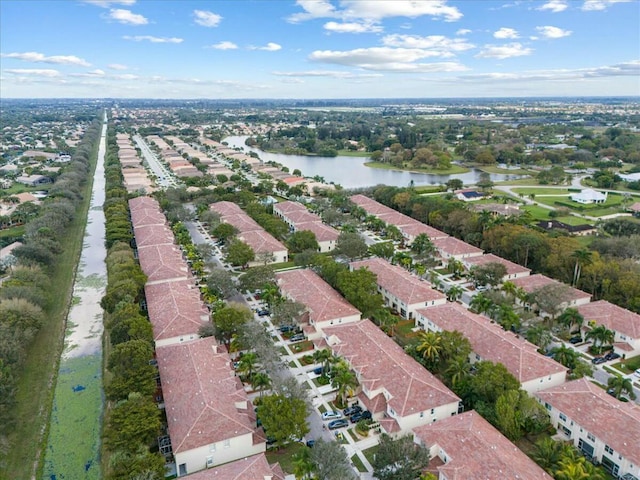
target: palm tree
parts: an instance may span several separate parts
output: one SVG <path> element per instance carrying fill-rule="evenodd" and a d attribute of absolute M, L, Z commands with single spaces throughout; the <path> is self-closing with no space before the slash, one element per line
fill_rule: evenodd
<path fill-rule="evenodd" d="M 471 310 L 472 309 L 479 314 L 486 313 L 490 312 L 494 304 L 489 298 L 480 293 L 474 296 L 470 303 Z"/>
<path fill-rule="evenodd" d="M 311 458 L 310 448 L 303 448 L 298 451 L 293 457 L 293 465 L 294 467 L 293 472 L 297 480 L 298 479 L 308 479 L 312 478 L 311 475 L 315 470 L 315 466 Z"/>
<path fill-rule="evenodd" d="M 451 258 L 447 264 L 447 271 L 452 274 L 456 277 L 460 276 L 464 270 L 464 266 L 461 261 Z"/>
<path fill-rule="evenodd" d="M 278 300 L 280 296 L 279 288 L 276 284 L 272 283 L 267 283 L 262 287 L 261 292 L 261 299 L 266 302 L 269 306 L 273 306 Z"/>
<path fill-rule="evenodd" d="M 618 375 L 614 375 L 609 378 L 607 384 L 610 389 L 613 389 L 613 393 L 615 397 L 619 399 L 624 391 L 626 392 L 632 400 L 636 400 L 636 396 L 633 390 L 633 386 L 632 381 L 628 378 L 623 377 Z"/>
<path fill-rule="evenodd" d="M 547 327 L 540 323 L 529 328 L 526 334 L 526 339 L 530 342 L 538 346 L 541 350 L 545 350 L 552 340 L 552 336 L 550 332 Z"/>
<path fill-rule="evenodd" d="M 554 476 L 556 480 L 588 480 L 591 478 L 586 466 L 586 460 L 584 457 L 580 457 L 575 460 L 568 458 L 564 458 L 560 460 L 558 468 L 555 472 Z"/>
<path fill-rule="evenodd" d="M 509 304 L 503 304 L 498 307 L 497 312 L 497 320 L 500 325 L 506 330 L 516 330 L 520 328 L 521 324 L 520 318 Z"/>
<path fill-rule="evenodd" d="M 441 336 L 439 333 L 431 331 L 421 331 L 419 334 L 419 343 L 415 350 L 421 352 L 423 357 L 429 365 L 434 365 L 438 359 L 442 349 Z"/>
<path fill-rule="evenodd" d="M 502 286 L 502 290 L 506 295 L 513 296 L 515 299 L 516 295 L 517 288 L 516 286 L 513 282 L 509 281 L 505 281 Z"/>
<path fill-rule="evenodd" d="M 572 253 L 571 257 L 575 259 L 575 263 L 573 281 L 572 285 L 577 286 L 581 272 L 582 266 L 589 265 L 592 261 L 592 252 L 588 250 L 583 248 L 577 250 Z"/>
<path fill-rule="evenodd" d="M 557 317 L 557 321 L 562 325 L 567 327 L 571 332 L 573 325 L 582 325 L 584 318 L 577 309 L 573 308 L 567 308 L 562 314 Z"/>
<path fill-rule="evenodd" d="M 262 398 L 264 390 L 270 387 L 272 383 L 270 377 L 264 372 L 256 372 L 251 376 L 250 381 L 251 385 L 254 390 L 258 390 L 260 392 L 260 396 Z"/>
<path fill-rule="evenodd" d="M 542 468 L 548 472 L 551 473 L 555 471 L 562 457 L 563 448 L 561 443 L 554 440 L 550 437 L 545 437 L 536 443 L 531 455 L 533 460 Z"/>
<path fill-rule="evenodd" d="M 239 360 L 238 370 L 240 373 L 245 375 L 245 377 L 250 379 L 252 377 L 255 370 L 258 359 L 257 353 L 252 352 L 248 352 L 241 356 Z"/>
<path fill-rule="evenodd" d="M 332 360 L 334 359 L 333 354 L 330 349 L 326 348 L 314 351 L 313 356 L 314 363 L 318 363 L 322 364 L 323 374 L 328 373 Z"/>
<path fill-rule="evenodd" d="M 471 366 L 467 358 L 460 357 L 452 360 L 446 370 L 445 373 L 451 384 L 454 387 L 470 373 Z"/>
<path fill-rule="evenodd" d="M 354 374 L 343 360 L 339 361 L 333 369 L 334 375 L 332 379 L 332 384 L 337 390 L 337 397 L 339 405 L 345 405 L 348 392 L 358 386 L 357 380 Z"/>
<path fill-rule="evenodd" d="M 462 287 L 458 285 L 454 285 L 448 289 L 446 293 L 447 297 L 447 300 L 454 302 L 460 299 L 464 291 Z"/>
<path fill-rule="evenodd" d="M 571 348 L 564 345 L 555 348 L 551 351 L 554 353 L 554 359 L 569 369 L 573 370 L 577 364 L 579 357 L 579 353 Z"/>
<path fill-rule="evenodd" d="M 614 342 L 615 335 L 613 331 L 609 330 L 603 325 L 598 325 L 586 334 L 586 339 L 593 339 L 594 345 L 598 352 L 601 352 L 604 345 L 609 345 Z"/>

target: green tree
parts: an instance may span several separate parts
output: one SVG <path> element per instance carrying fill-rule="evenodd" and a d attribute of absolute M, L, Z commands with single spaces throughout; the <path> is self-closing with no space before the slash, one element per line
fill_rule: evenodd
<path fill-rule="evenodd" d="M 258 408 L 257 415 L 261 419 L 264 430 L 269 437 L 275 440 L 276 448 L 287 442 L 296 440 L 302 438 L 310 431 L 306 420 L 308 413 L 308 408 L 305 401 L 294 397 L 288 397 L 277 394 L 263 397 Z"/>
<path fill-rule="evenodd" d="M 476 370 L 474 375 L 470 377 L 469 382 L 470 391 L 467 394 L 467 400 L 472 406 L 478 402 L 484 402 L 485 404 L 494 405 L 498 398 L 506 392 L 510 390 L 519 390 L 520 384 L 516 378 L 509 372 L 503 364 L 499 363 L 495 364 L 489 361 L 480 361 L 473 364 Z"/>
<path fill-rule="evenodd" d="M 145 446 L 141 445 L 136 451 L 130 451 L 118 450 L 110 458 L 110 468 L 107 480 L 163 480 L 165 477 L 165 459 L 159 452 L 151 453 Z"/>
<path fill-rule="evenodd" d="M 364 318 L 368 318 L 377 310 L 381 308 L 383 302 L 382 297 L 377 290 L 377 278 L 374 273 L 365 268 L 360 268 L 353 271 L 343 271 L 337 274 L 337 288 L 350 303 L 356 308 L 361 311 Z"/>
<path fill-rule="evenodd" d="M 311 458 L 311 453 L 309 448 L 303 448 L 293 455 L 293 472 L 296 478 L 304 480 L 312 478 L 312 474 L 314 470 L 314 464 Z"/>
<path fill-rule="evenodd" d="M 570 307 L 565 310 L 559 315 L 557 319 L 558 323 L 564 326 L 571 331 L 574 325 L 580 326 L 584 323 L 584 318 L 576 308 Z"/>
<path fill-rule="evenodd" d="M 263 372 L 256 372 L 251 376 L 250 381 L 252 388 L 260 392 L 260 397 L 262 397 L 265 389 L 269 389 L 272 383 L 270 378 L 267 373 Z"/>
<path fill-rule="evenodd" d="M 233 335 L 239 333 L 243 325 L 253 318 L 252 312 L 244 305 L 237 303 L 231 303 L 226 306 L 216 311 L 213 315 L 213 321 L 216 331 L 216 338 L 228 345 Z"/>
<path fill-rule="evenodd" d="M 118 403 L 111 411 L 109 415 L 108 425 L 105 431 L 106 442 L 111 450 L 135 451 L 140 444 L 150 446 L 152 442 L 156 440 L 161 427 L 160 411 L 151 396 L 143 396 L 138 393 L 130 393 L 128 399 Z"/>
<path fill-rule="evenodd" d="M 238 231 L 233 225 L 226 223 L 221 223 L 213 229 L 212 233 L 214 237 L 226 243 L 231 239 L 237 235 Z"/>
<path fill-rule="evenodd" d="M 377 256 L 381 258 L 387 259 L 387 260 L 393 257 L 395 250 L 392 242 L 380 242 L 369 246 L 369 253 L 372 255 Z"/>
<path fill-rule="evenodd" d="M 453 191 L 462 189 L 464 186 L 463 181 L 459 179 L 451 179 L 447 181 L 445 185 L 447 189 Z"/>
<path fill-rule="evenodd" d="M 326 441 L 322 439 L 318 439 L 311 450 L 311 459 L 314 464 L 315 470 L 315 477 L 319 480 L 355 480 L 357 477 L 352 467 L 349 459 L 344 448 L 339 443 L 332 441 Z"/>
<path fill-rule="evenodd" d="M 462 357 L 458 357 L 449 362 L 447 367 L 445 371 L 445 379 L 455 388 L 459 383 L 467 378 L 471 370 L 471 366 L 467 358 Z"/>
<path fill-rule="evenodd" d="M 419 477 L 421 471 L 427 467 L 429 462 L 429 450 L 425 447 L 414 443 L 412 435 L 407 435 L 394 440 L 394 439 L 385 433 L 380 436 L 379 446 L 372 464 L 374 471 L 374 476 L 381 480 L 414 480 Z"/>
<path fill-rule="evenodd" d="M 207 286 L 211 291 L 216 293 L 219 297 L 224 298 L 230 297 L 236 293 L 236 289 L 234 279 L 228 271 L 218 267 L 212 269 L 207 277 Z"/>
<path fill-rule="evenodd" d="M 507 273 L 507 269 L 503 264 L 496 262 L 492 262 L 482 265 L 474 266 L 471 270 L 471 276 L 476 286 L 484 286 L 488 285 L 494 287 L 500 284 L 503 278 Z"/>
<path fill-rule="evenodd" d="M 243 375 L 245 379 L 251 379 L 256 371 L 258 361 L 258 357 L 256 353 L 252 352 L 247 352 L 242 355 L 239 359 L 238 364 L 237 371 Z"/>
<path fill-rule="evenodd" d="M 549 346 L 552 341 L 552 337 L 551 333 L 547 327 L 541 323 L 532 326 L 527 330 L 526 335 L 526 339 L 530 342 L 538 346 L 543 352 Z"/>
<path fill-rule="evenodd" d="M 244 266 L 255 259 L 255 255 L 253 249 L 247 244 L 238 240 L 234 240 L 230 242 L 227 250 L 226 261 L 234 266 Z"/>
<path fill-rule="evenodd" d="M 337 390 L 337 402 L 341 405 L 346 405 L 349 392 L 355 389 L 358 384 L 355 374 L 350 370 L 346 362 L 340 361 L 332 368 L 332 374 L 331 383 Z"/>
<path fill-rule="evenodd" d="M 441 337 L 438 332 L 428 331 L 419 331 L 419 342 L 416 350 L 421 353 L 427 364 L 427 365 L 432 367 L 437 363 L 442 348 L 441 341 Z"/>
<path fill-rule="evenodd" d="M 453 285 L 448 289 L 446 293 L 448 301 L 453 302 L 459 300 L 464 292 L 464 290 L 461 286 L 457 285 Z"/>
<path fill-rule="evenodd" d="M 260 265 L 251 268 L 239 277 L 240 287 L 245 291 L 253 292 L 262 288 L 269 283 L 275 283 L 274 268 L 270 265 Z"/>
<path fill-rule="evenodd" d="M 572 257 L 575 261 L 573 280 L 572 285 L 577 286 L 581 273 L 582 267 L 591 263 L 592 259 L 592 252 L 586 249 L 582 248 L 577 250 L 573 252 Z"/>
<path fill-rule="evenodd" d="M 531 454 L 532 459 L 542 468 L 549 473 L 553 473 L 557 468 L 564 453 L 563 445 L 559 442 L 554 440 L 550 437 L 543 437 L 542 439 L 536 442 Z"/>
<path fill-rule="evenodd" d="M 303 314 L 306 310 L 306 305 L 286 299 L 285 300 L 276 304 L 272 309 L 271 319 L 275 325 L 293 325 L 298 324 Z"/>
<path fill-rule="evenodd" d="M 114 400 L 123 400 L 128 398 L 130 393 L 137 392 L 143 395 L 152 395 L 156 388 L 156 369 L 148 363 L 153 357 L 153 349 L 147 341 L 135 339 L 115 346 L 110 353 L 107 366 L 112 375 L 111 379 L 105 386 L 105 392 L 108 398 Z"/>
<path fill-rule="evenodd" d="M 631 400 L 635 400 L 636 396 L 633 389 L 633 384 L 631 379 L 627 378 L 621 376 L 616 374 L 608 378 L 607 385 L 610 389 L 613 389 L 613 393 L 616 398 L 620 398 L 622 394 L 626 392 Z"/>
<path fill-rule="evenodd" d="M 292 233 L 287 241 L 287 246 L 292 253 L 298 253 L 302 252 L 306 250 L 310 250 L 319 251 L 319 246 L 315 234 L 312 232 L 307 230 L 295 231 L 297 232 Z"/>
<path fill-rule="evenodd" d="M 608 329 L 603 325 L 596 325 L 591 331 L 587 332 L 586 337 L 588 339 L 593 339 L 594 346 L 597 351 L 601 352 L 604 346 L 613 343 L 615 336 L 614 332 Z"/>
<path fill-rule="evenodd" d="M 342 231 L 340 234 L 336 242 L 336 249 L 334 250 L 334 254 L 339 255 L 343 255 L 352 260 L 364 256 L 367 252 L 368 248 L 365 242 L 359 233 Z"/>

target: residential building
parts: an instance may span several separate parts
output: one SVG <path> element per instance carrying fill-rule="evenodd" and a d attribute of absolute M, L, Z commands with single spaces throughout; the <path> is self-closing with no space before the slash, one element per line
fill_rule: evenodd
<path fill-rule="evenodd" d="M 416 316 L 416 325 L 428 331 L 458 331 L 469 340 L 473 351 L 470 355 L 470 363 L 485 360 L 503 364 L 506 368 L 520 383 L 523 390 L 532 393 L 553 386 L 563 384 L 566 380 L 567 368 L 550 358 L 538 353 L 537 347 L 518 335 L 504 329 L 486 317 L 471 312 L 459 304 L 455 303 L 449 303 L 443 306 L 432 307 L 418 310 Z"/>
<path fill-rule="evenodd" d="M 308 269 L 298 269 L 276 273 L 276 282 L 283 296 L 306 307 L 307 314 L 303 322 L 308 322 L 305 330 L 311 339 L 319 338 L 324 328 L 334 325 L 359 321 L 361 316 L 360 312 L 348 302 L 328 284 L 314 272 Z"/>
<path fill-rule="evenodd" d="M 462 201 L 468 202 L 481 200 L 487 196 L 483 193 L 472 189 L 464 189 L 460 190 L 455 191 L 456 198 Z"/>
<path fill-rule="evenodd" d="M 319 216 L 311 212 L 303 205 L 297 202 L 285 201 L 273 205 L 274 214 L 283 220 L 293 232 L 302 231 L 311 231 L 315 236 L 318 243 L 320 252 L 328 252 L 334 250 L 339 236 L 339 232 L 333 228 L 324 224 Z"/>
<path fill-rule="evenodd" d="M 544 287 L 550 285 L 556 286 L 559 289 L 565 290 L 564 295 L 565 301 L 560 304 L 560 311 L 570 307 L 575 307 L 589 303 L 591 299 L 591 295 L 587 293 L 540 274 L 535 274 L 510 280 L 515 286 L 521 288 L 526 294 L 532 294 Z M 548 314 L 548 312 L 540 312 L 543 314 Z M 524 304 L 529 307 L 532 305 Z"/>
<path fill-rule="evenodd" d="M 282 469 L 278 463 L 270 465 L 264 453 L 252 456 L 214 467 L 189 475 L 187 480 L 285 480 L 285 475 Z"/>
<path fill-rule="evenodd" d="M 491 203 L 489 204 L 477 204 L 472 207 L 472 210 L 480 212 L 482 211 L 486 211 L 490 212 L 494 216 L 501 216 L 505 217 L 514 216 L 520 216 L 523 212 L 518 205 L 510 204 Z"/>
<path fill-rule="evenodd" d="M 602 193 L 591 189 L 585 189 L 580 192 L 570 194 L 570 200 L 583 204 L 597 204 L 604 203 L 607 199 L 607 192 Z"/>
<path fill-rule="evenodd" d="M 324 328 L 323 339 L 335 355 L 344 358 L 355 373 L 359 386 L 358 400 L 372 413 L 374 418 L 388 434 L 406 434 L 416 427 L 434 422 L 457 414 L 462 408 L 460 399 L 439 380 L 409 355 L 391 338 L 369 320 L 362 320 L 358 322 Z"/>
<path fill-rule="evenodd" d="M 523 267 L 520 265 L 497 256 L 493 254 L 484 254 L 479 256 L 469 257 L 462 259 L 462 262 L 465 267 L 470 270 L 475 267 L 482 266 L 489 264 L 496 263 L 503 265 L 506 269 L 506 274 L 502 277 L 502 281 L 506 281 L 527 276 L 530 274 L 530 269 Z"/>
<path fill-rule="evenodd" d="M 625 309 L 604 300 L 594 302 L 576 307 L 579 312 L 584 318 L 585 326 L 603 325 L 608 329 L 614 332 L 614 348 L 620 354 L 629 357 L 640 354 L 640 315 L 631 311 Z"/>
<path fill-rule="evenodd" d="M 426 425 L 413 429 L 415 443 L 425 446 L 429 451 L 431 460 L 427 469 L 441 480 L 471 479 L 494 480 L 516 479 L 521 480 L 549 480 L 553 478 L 481 416 L 476 411 L 469 411 Z"/>
<path fill-rule="evenodd" d="M 546 221 L 537 222 L 536 225 L 537 227 L 547 231 L 561 230 L 573 235 L 580 236 L 591 235 L 597 233 L 597 228 L 593 225 L 588 224 L 572 225 L 564 223 L 559 221 L 553 220 L 544 220 Z"/>
<path fill-rule="evenodd" d="M 548 411 L 553 426 L 587 457 L 599 463 L 616 478 L 631 480 L 640 479 L 640 407 L 632 402 L 625 403 L 608 394 L 601 388 L 585 377 L 534 394 Z"/>
<path fill-rule="evenodd" d="M 157 348 L 156 353 L 169 435 L 179 477 L 201 470 L 255 455 L 266 451 L 266 440 L 256 428 L 254 408 L 232 366 L 232 362 L 224 347 L 218 346 L 214 336 L 177 344 L 171 344 Z"/>
<path fill-rule="evenodd" d="M 372 258 L 364 260 L 351 262 L 350 269 L 354 270 L 365 268 L 377 275 L 378 290 L 382 296 L 386 305 L 407 319 L 413 319 L 416 309 L 438 305 L 446 304 L 446 295 L 432 288 L 428 282 L 412 274 L 400 267 L 392 264 L 381 258 Z"/>
<path fill-rule="evenodd" d="M 45 184 L 54 183 L 50 177 L 42 175 L 35 174 L 33 175 L 23 175 L 16 177 L 15 181 L 22 184 L 33 187 Z"/>
<path fill-rule="evenodd" d="M 431 241 L 444 261 L 451 259 L 460 260 L 470 257 L 479 256 L 483 254 L 483 250 L 454 237 L 447 237 L 443 238 L 438 238 Z"/>
<path fill-rule="evenodd" d="M 407 245 L 411 245 L 417 236 L 421 234 L 425 234 L 431 240 L 448 237 L 449 235 L 437 229 L 417 221 L 418 220 L 413 220 L 413 222 L 399 228 Z"/>

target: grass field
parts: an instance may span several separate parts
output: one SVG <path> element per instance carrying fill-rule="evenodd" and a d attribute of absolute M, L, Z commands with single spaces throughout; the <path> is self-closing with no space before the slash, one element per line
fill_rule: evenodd
<path fill-rule="evenodd" d="M 367 470 L 365 466 L 362 461 L 357 454 L 351 457 L 351 462 L 356 468 L 359 472 L 367 472 Z"/>
<path fill-rule="evenodd" d="M 571 193 L 568 189 L 555 188 L 541 187 L 530 187 L 524 188 L 514 188 L 513 191 L 518 194 L 522 194 L 526 196 L 531 194 L 540 195 L 567 195 Z M 567 199 L 569 197 L 562 197 Z"/>
<path fill-rule="evenodd" d="M 418 173 L 433 174 L 442 175 L 451 174 L 466 173 L 470 169 L 456 165 L 452 165 L 450 169 L 415 169 L 417 168 L 405 169 L 399 168 L 389 164 L 378 162 L 365 162 L 364 165 L 368 167 L 382 169 L 402 171 L 406 171 Z"/>
<path fill-rule="evenodd" d="M 278 462 L 286 474 L 293 474 L 294 468 L 294 457 L 299 451 L 308 447 L 302 443 L 295 442 L 277 450 L 271 449 L 266 452 L 266 456 L 269 463 L 273 463 Z"/>
<path fill-rule="evenodd" d="M 529 175 L 533 175 L 537 173 L 526 169 L 518 169 L 514 170 L 504 169 L 497 166 L 477 165 L 474 167 L 487 173 L 496 174 Z M 529 177 L 528 181 L 530 182 L 533 180 Z"/>
<path fill-rule="evenodd" d="M 15 413 L 16 425 L 9 436 L 9 447 L 6 454 L 5 471 L 0 472 L 0 478 L 16 480 L 29 480 L 43 477 L 33 469 L 38 465 L 41 474 L 44 440 L 46 439 L 57 371 L 61 352 L 63 347 L 63 338 L 65 327 L 64 320 L 72 300 L 72 286 L 82 246 L 92 184 L 92 178 L 87 182 L 83 201 L 76 210 L 76 216 L 60 243 L 66 246 L 65 251 L 58 257 L 55 268 L 51 276 L 51 305 L 47 313 L 48 321 L 44 323 L 29 349 L 24 367 L 17 388 Z M 95 169 L 98 142 L 92 154 L 91 172 Z"/>

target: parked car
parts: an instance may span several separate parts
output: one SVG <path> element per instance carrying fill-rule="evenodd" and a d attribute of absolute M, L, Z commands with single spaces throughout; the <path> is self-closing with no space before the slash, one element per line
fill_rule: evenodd
<path fill-rule="evenodd" d="M 604 357 L 607 361 L 614 360 L 620 358 L 620 355 L 612 351 L 612 352 L 607 353 Z"/>
<path fill-rule="evenodd" d="M 302 341 L 306 339 L 306 337 L 304 334 L 300 333 L 301 334 L 296 334 L 289 338 L 291 339 L 288 339 L 292 342 L 298 342 Z"/>
<path fill-rule="evenodd" d="M 573 336 L 575 337 L 571 337 L 569 341 L 572 344 L 577 344 L 582 343 L 583 340 L 581 336 Z"/>
<path fill-rule="evenodd" d="M 372 415 L 370 411 L 366 410 L 365 411 L 357 413 L 351 416 L 350 419 L 351 423 L 356 423 L 364 419 L 368 420 L 372 418 Z"/>
<path fill-rule="evenodd" d="M 315 444 L 315 440 L 313 439 L 309 439 L 311 440 L 307 440 L 306 445 L 307 447 L 312 448 Z"/>
<path fill-rule="evenodd" d="M 343 410 L 343 414 L 346 416 L 349 416 L 362 412 L 362 407 L 356 404 Z"/>
<path fill-rule="evenodd" d="M 322 419 L 325 420 L 330 420 L 343 418 L 341 412 L 337 411 L 326 411 L 321 414 Z"/>
<path fill-rule="evenodd" d="M 262 309 L 257 312 L 258 314 L 258 316 L 266 316 L 270 315 L 270 311 L 266 309 Z"/>
<path fill-rule="evenodd" d="M 635 371 L 633 375 L 639 378 L 640 378 L 640 369 L 639 369 L 635 370 Z"/>
<path fill-rule="evenodd" d="M 328 425 L 328 429 L 332 430 L 349 426 L 349 422 L 345 419 L 339 419 L 337 420 L 331 421 Z"/>
<path fill-rule="evenodd" d="M 596 357 L 592 359 L 592 363 L 595 365 L 601 364 L 606 362 L 607 361 L 605 357 Z"/>
<path fill-rule="evenodd" d="M 296 328 L 296 326 L 292 325 L 284 325 L 282 326 L 281 326 L 277 329 L 282 333 L 287 333 L 295 330 Z"/>
<path fill-rule="evenodd" d="M 316 367 L 312 372 L 317 375 L 322 375 L 323 371 L 323 367 Z"/>

